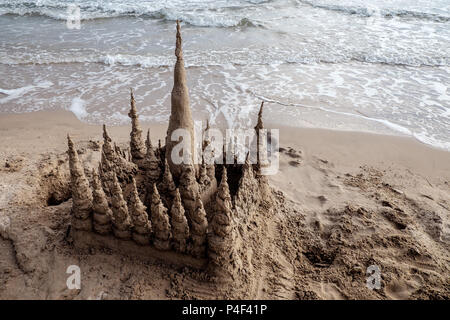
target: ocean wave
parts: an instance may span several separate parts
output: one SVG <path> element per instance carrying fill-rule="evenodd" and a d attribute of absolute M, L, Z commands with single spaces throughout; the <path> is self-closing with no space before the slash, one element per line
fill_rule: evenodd
<path fill-rule="evenodd" d="M 5 103 L 10 101 L 21 97 L 26 94 L 34 91 L 40 89 L 44 89 L 48 88 L 53 85 L 53 83 L 49 81 L 43 81 L 36 84 L 13 89 L 4 89 L 0 88 L 0 98 L 2 94 L 3 95 L 6 96 L 1 98 L 0 99 L 0 103 Z"/>
<path fill-rule="evenodd" d="M 410 18 L 422 20 L 426 20 L 436 22 L 450 22 L 450 16 L 441 14 L 404 9 L 390 8 L 380 8 L 372 6 L 336 4 L 328 3 L 322 1 L 300 0 L 296 2 L 308 5 L 312 7 L 352 15 L 356 15 L 364 17 L 379 17 L 390 18 L 394 17 L 405 18 Z"/>
<path fill-rule="evenodd" d="M 345 116 L 352 118 L 356 118 L 362 120 L 378 123 L 400 134 L 412 137 L 422 143 L 446 150 L 450 151 L 450 142 L 440 139 L 436 137 L 430 133 L 425 131 L 419 132 L 415 132 L 403 125 L 396 123 L 391 120 L 365 116 L 365 115 L 341 111 L 334 110 L 329 108 L 318 106 L 314 106 L 296 103 L 288 103 L 284 102 L 264 96 L 257 96 L 259 99 L 284 106 L 320 110 L 324 112 Z"/>
<path fill-rule="evenodd" d="M 443 67 L 450 66 L 450 57 L 429 57 L 397 56 L 393 55 L 389 56 L 378 55 L 375 53 L 356 54 L 346 56 L 338 55 L 309 56 L 287 51 L 273 52 L 268 56 L 263 52 L 259 51 L 253 52 L 235 52 L 223 51 L 189 52 L 185 52 L 186 58 L 186 67 L 200 67 L 221 66 L 225 67 L 232 66 L 271 65 L 294 64 L 315 64 L 319 63 L 332 64 L 350 63 L 355 62 L 373 64 L 382 64 L 394 66 L 413 67 Z M 175 61 L 175 57 L 164 55 L 109 54 L 97 53 L 92 53 L 67 55 L 61 55 L 60 53 L 42 52 L 36 53 L 22 57 L 18 54 L 13 54 L 6 52 L 0 52 L 0 65 L 41 65 L 62 64 L 97 63 L 111 66 L 116 65 L 150 68 L 171 67 Z"/>
<path fill-rule="evenodd" d="M 207 6 L 203 7 L 199 5 L 195 6 L 168 6 L 165 1 L 148 2 L 125 4 L 112 2 L 99 3 L 95 1 L 80 3 L 76 3 L 48 0 L 43 1 L 39 4 L 28 1 L 16 2 L 6 1 L 6 3 L 0 3 L 0 15 L 33 16 L 42 16 L 57 20 L 67 20 L 70 15 L 68 11 L 68 6 L 72 4 L 79 6 L 80 10 L 80 21 L 84 21 L 123 17 L 137 17 L 167 21 L 171 21 L 180 20 L 187 24 L 202 27 L 264 27 L 261 22 L 252 20 L 244 14 L 238 15 L 227 11 L 234 11 L 258 5 L 268 1 L 246 1 L 240 6 L 232 3 L 219 6 Z"/>
<path fill-rule="evenodd" d="M 262 22 L 255 21 L 245 17 L 244 18 L 228 16 L 216 16 L 205 14 L 201 15 L 192 13 L 184 13 L 163 9 L 159 11 L 154 13 L 140 15 L 146 17 L 147 16 L 151 18 L 158 19 L 164 21 L 173 21 L 180 20 L 187 24 L 200 27 L 222 27 L 226 28 L 235 27 L 264 27 Z"/>

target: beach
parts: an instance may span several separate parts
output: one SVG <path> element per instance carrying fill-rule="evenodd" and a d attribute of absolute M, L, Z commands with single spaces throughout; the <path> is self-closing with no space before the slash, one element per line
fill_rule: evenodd
<path fill-rule="evenodd" d="M 447 0 L 340 0 L 213 0 L 197 1 L 127 0 L 86 0 L 0 0 L 0 209 L 0 299 L 111 300 L 213 300 L 217 299 L 284 300 L 448 300 L 450 296 L 450 61 L 450 6 Z M 231 145 L 221 146 L 224 140 L 251 147 L 238 156 Z M 226 130 L 239 133 L 230 140 Z"/>
<path fill-rule="evenodd" d="M 364 133 L 292 128 L 280 128 L 280 168 L 277 174 L 269 177 L 277 203 L 275 214 L 267 223 L 266 235 L 250 246 L 265 247 L 262 256 L 255 257 L 252 289 L 226 298 L 272 299 L 448 299 L 450 196 L 450 154 L 408 138 Z M 22 299 L 128 299 L 217 298 L 218 291 L 211 283 L 200 281 L 195 271 L 167 266 L 157 261 L 129 258 L 103 250 L 77 250 L 65 242 L 66 226 L 71 200 L 67 201 L 67 182 L 60 178 L 68 176 L 66 135 L 70 134 L 78 147 L 80 156 L 86 169 L 95 166 L 102 141 L 100 126 L 84 124 L 68 111 L 42 112 L 1 116 L 0 164 L 1 200 L 0 204 L 1 298 Z M 79 265 L 83 271 L 83 290 L 68 290 L 66 286 L 66 269 L 69 264 Z M 366 268 L 372 264 L 380 267 L 382 274 L 382 289 L 371 290 L 366 287 Z M 127 145 L 129 138 L 130 126 L 112 126 L 108 129 L 113 139 L 120 145 Z M 165 137 L 166 126 L 143 122 L 142 128 L 150 128 L 153 141 Z"/>

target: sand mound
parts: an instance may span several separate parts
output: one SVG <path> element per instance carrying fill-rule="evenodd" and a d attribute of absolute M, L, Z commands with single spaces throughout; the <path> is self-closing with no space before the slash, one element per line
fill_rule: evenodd
<path fill-rule="evenodd" d="M 2 254 L 0 265 L 0 298 L 107 299 L 167 299 L 178 298 L 213 299 L 217 298 L 326 299 L 441 299 L 450 297 L 448 286 L 449 265 L 448 198 L 439 188 L 427 186 L 429 197 L 418 197 L 398 187 L 394 187 L 389 183 L 394 173 L 388 174 L 364 166 L 355 174 L 341 175 L 329 164 L 317 159 L 313 169 L 307 165 L 291 170 L 310 170 L 315 173 L 317 167 L 326 168 L 321 174 L 334 181 L 333 192 L 328 193 L 323 210 L 308 209 L 305 203 L 299 203 L 289 199 L 281 190 L 274 190 L 276 205 L 273 214 L 261 207 L 260 214 L 247 228 L 254 228 L 253 233 L 242 230 L 243 240 L 248 246 L 245 273 L 239 286 L 228 286 L 211 278 L 208 272 L 194 268 L 164 263 L 158 260 L 115 252 L 107 249 L 85 248 L 81 249 L 74 246 L 67 237 L 70 218 L 71 199 L 61 199 L 61 203 L 48 202 L 49 195 L 54 195 L 67 188 L 64 183 L 69 173 L 67 154 L 39 157 L 34 161 L 25 158 L 23 168 L 17 172 L 1 171 L 2 181 L 6 182 L 26 180 L 28 184 L 16 187 L 8 203 L 2 202 L 0 221 L 0 250 Z M 82 273 L 82 290 L 68 290 L 66 286 L 66 268 L 72 264 L 80 266 Z M 366 270 L 369 265 L 378 265 L 382 271 L 382 285 L 380 290 L 371 290 L 366 287 Z M 87 143 L 80 156 L 88 169 L 99 159 L 99 153 Z M 348 204 L 341 205 L 332 199 L 337 192 Z M 282 155 L 282 162 L 289 163 L 290 155 Z M 407 177 L 402 183 L 413 183 L 411 177 Z"/>

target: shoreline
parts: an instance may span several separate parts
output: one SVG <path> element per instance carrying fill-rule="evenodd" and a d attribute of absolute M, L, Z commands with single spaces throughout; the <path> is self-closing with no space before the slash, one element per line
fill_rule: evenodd
<path fill-rule="evenodd" d="M 280 147 L 298 149 L 308 156 L 325 159 L 340 167 L 352 170 L 364 165 L 379 167 L 393 166 L 413 171 L 424 176 L 431 180 L 441 178 L 450 180 L 450 152 L 423 143 L 411 137 L 380 134 L 363 132 L 280 126 Z M 19 155 L 28 156 L 34 153 L 41 154 L 66 152 L 66 135 L 70 134 L 73 140 L 79 142 L 102 141 L 102 132 L 101 125 L 94 125 L 83 123 L 71 111 L 59 110 L 57 111 L 40 111 L 18 114 L 0 114 L 0 131 L 3 138 L 0 142 L 0 163 L 2 164 L 9 158 Z M 164 145 L 167 125 L 163 124 L 141 121 L 143 131 L 150 129 L 150 133 L 153 143 L 157 143 L 159 138 Z M 120 144 L 128 144 L 131 125 L 120 125 L 118 126 L 108 126 L 108 130 L 115 141 Z M 269 122 L 265 121 L 267 129 L 274 128 Z"/>
<path fill-rule="evenodd" d="M 78 129 L 82 127 L 87 128 L 92 128 L 101 127 L 103 124 L 94 124 L 85 122 L 70 110 L 61 109 L 59 110 L 43 110 L 15 113 L 0 112 L 0 130 L 4 131 L 6 130 L 1 128 L 14 129 L 9 125 L 11 122 L 18 124 L 35 119 L 42 121 L 47 121 L 52 118 L 49 122 L 59 121 L 55 125 L 67 124 L 74 129 Z M 324 132 L 335 133 L 339 135 L 354 135 L 377 136 L 383 139 L 388 139 L 392 138 L 400 141 L 408 141 L 412 143 L 416 143 L 430 149 L 450 153 L 450 151 L 445 148 L 424 142 L 412 135 L 393 130 L 396 134 L 391 134 L 369 131 L 351 130 L 335 128 L 332 129 L 328 128 L 304 127 L 287 125 L 275 125 L 266 119 L 265 123 L 268 128 L 284 130 L 297 130 L 307 132 Z M 140 123 L 149 128 L 154 127 L 158 128 L 157 132 L 168 126 L 160 122 L 155 122 L 140 120 Z M 116 130 L 120 131 L 130 126 L 129 124 L 119 124 L 117 125 L 107 125 L 108 128 L 117 128 L 112 130 Z M 222 129 L 223 125 L 218 127 Z M 125 115 L 123 117 L 129 117 Z"/>

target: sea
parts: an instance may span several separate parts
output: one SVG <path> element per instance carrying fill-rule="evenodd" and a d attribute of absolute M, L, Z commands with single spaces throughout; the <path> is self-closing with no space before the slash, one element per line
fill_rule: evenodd
<path fill-rule="evenodd" d="M 265 101 L 264 120 L 271 125 L 320 128 L 410 136 L 424 143 L 450 151 L 450 0 L 131 0 L 0 0 L 0 113 L 21 113 L 42 110 L 70 110 L 83 122 L 109 125 L 128 124 L 129 90 L 134 89 L 140 117 L 143 121 L 167 123 L 170 112 L 170 94 L 172 90 L 176 20 L 181 20 L 184 56 L 187 69 L 191 105 L 195 119 L 235 128 L 254 126 L 261 101 Z"/>

